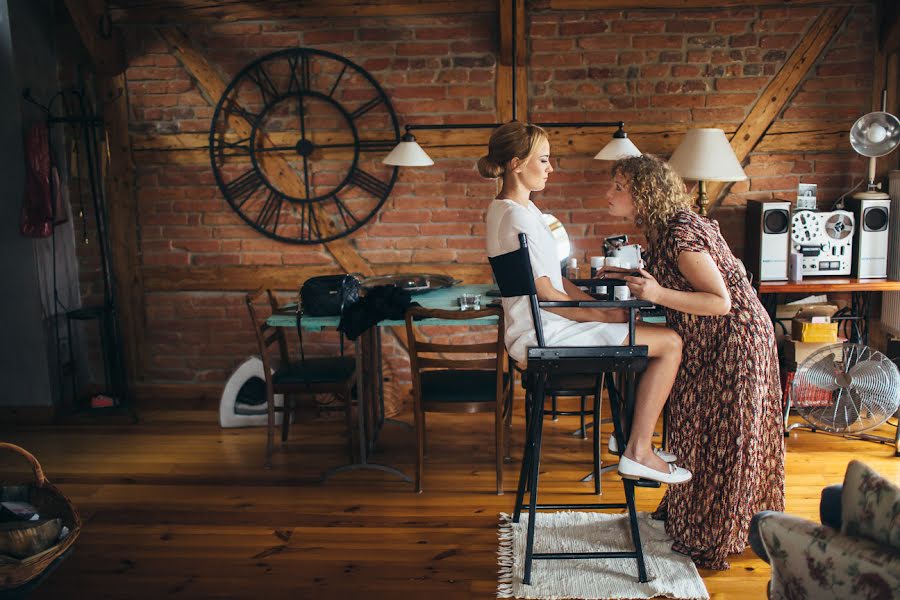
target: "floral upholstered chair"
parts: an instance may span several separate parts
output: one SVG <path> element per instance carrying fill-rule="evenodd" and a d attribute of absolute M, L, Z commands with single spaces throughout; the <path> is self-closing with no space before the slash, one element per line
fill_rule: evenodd
<path fill-rule="evenodd" d="M 900 599 L 900 487 L 884 478 L 861 462 L 852 460 L 848 465 L 843 486 L 833 486 L 823 491 L 821 509 L 822 525 L 779 512 L 765 511 L 755 515 L 751 527 L 751 544 L 756 552 L 773 567 L 768 597 L 773 600 L 805 600 L 852 599 L 883 600 Z"/>

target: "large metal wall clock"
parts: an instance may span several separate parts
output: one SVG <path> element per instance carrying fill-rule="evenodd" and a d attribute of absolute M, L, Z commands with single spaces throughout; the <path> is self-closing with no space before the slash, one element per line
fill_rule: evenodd
<path fill-rule="evenodd" d="M 336 54 L 308 48 L 296 48 L 266 55 L 244 67 L 228 86 L 215 107 L 210 132 L 210 155 L 216 182 L 230 205 L 247 224 L 266 236 L 289 243 L 315 244 L 346 236 L 367 223 L 383 205 L 396 181 L 398 169 L 381 164 L 381 159 L 401 140 L 396 115 L 386 94 L 370 74 L 350 60 Z"/>

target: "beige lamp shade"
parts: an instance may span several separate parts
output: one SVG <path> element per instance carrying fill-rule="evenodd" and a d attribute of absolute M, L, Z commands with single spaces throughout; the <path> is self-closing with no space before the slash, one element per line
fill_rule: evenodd
<path fill-rule="evenodd" d="M 603 149 L 595 155 L 594 160 L 617 160 L 630 157 L 641 156 L 642 154 L 638 148 L 626 137 L 614 137 Z"/>
<path fill-rule="evenodd" d="M 689 129 L 686 136 L 668 161 L 671 166 L 683 179 L 690 180 L 725 182 L 746 180 L 747 178 L 723 130 L 713 128 Z"/>
<path fill-rule="evenodd" d="M 411 167 L 420 166 L 432 166 L 434 162 L 415 140 L 415 138 L 409 135 L 410 140 L 406 139 L 407 135 L 382 161 L 384 164 L 394 166 L 407 166 Z"/>

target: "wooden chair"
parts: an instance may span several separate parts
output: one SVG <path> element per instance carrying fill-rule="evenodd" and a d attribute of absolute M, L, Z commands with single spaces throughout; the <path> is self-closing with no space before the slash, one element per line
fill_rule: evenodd
<path fill-rule="evenodd" d="M 283 412 L 281 442 L 287 442 L 291 419 L 295 410 L 294 395 L 333 394 L 343 399 L 345 406 L 345 416 L 349 452 L 351 463 L 353 459 L 352 415 L 352 400 L 354 388 L 358 379 L 357 360 L 351 356 L 305 358 L 300 361 L 290 361 L 284 328 L 267 325 L 266 318 L 260 318 L 254 305 L 263 293 L 262 288 L 246 294 L 246 303 L 257 341 L 259 354 L 262 361 L 265 377 L 268 414 L 265 466 L 271 468 L 271 457 L 274 451 L 275 412 Z M 272 314 L 279 310 L 278 303 L 271 290 L 265 290 Z M 275 407 L 274 394 L 284 394 L 284 407 Z M 277 345 L 278 351 L 276 356 L 271 346 Z"/>
<path fill-rule="evenodd" d="M 417 445 L 415 483 L 416 492 L 421 494 L 425 449 L 425 412 L 466 413 L 494 412 L 495 431 L 496 485 L 497 495 L 503 494 L 503 459 L 507 456 L 512 404 L 508 403 L 510 378 L 504 371 L 506 356 L 503 335 L 504 328 L 502 308 L 489 307 L 476 311 L 443 310 L 412 307 L 405 313 L 413 385 L 414 411 Z M 465 320 L 483 317 L 497 317 L 497 338 L 486 343 L 441 344 L 424 341 L 419 325 L 427 325 L 427 321 L 416 321 L 420 319 L 438 318 L 446 320 Z"/>

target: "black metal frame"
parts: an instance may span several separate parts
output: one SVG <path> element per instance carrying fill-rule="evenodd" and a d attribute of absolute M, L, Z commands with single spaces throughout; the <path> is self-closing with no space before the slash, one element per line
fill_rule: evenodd
<path fill-rule="evenodd" d="M 626 448 L 634 402 L 637 374 L 645 369 L 648 361 L 648 347 L 635 345 L 635 316 L 639 308 L 653 306 L 648 302 L 639 300 L 617 301 L 539 301 L 529 258 L 527 236 L 523 233 L 518 236 L 520 246 L 517 250 L 489 259 L 495 277 L 503 297 L 528 296 L 538 346 L 529 349 L 525 377 L 529 377 L 532 400 L 526 414 L 527 428 L 525 446 L 517 491 L 513 522 L 519 522 L 523 508 L 525 491 L 529 491 L 527 535 L 523 583 L 530 585 L 533 560 L 560 559 L 634 558 L 637 562 L 639 582 L 648 581 L 637 519 L 634 492 L 635 487 L 660 487 L 658 481 L 623 479 L 626 503 L 538 504 L 537 499 L 546 384 L 550 375 L 569 374 L 602 374 L 609 394 L 613 417 L 615 435 L 620 448 Z M 533 553 L 536 511 L 540 509 L 616 509 L 627 508 L 634 551 L 627 552 Z M 629 313 L 628 345 L 607 347 L 546 347 L 540 312 L 540 308 L 562 308 L 567 307 L 626 308 Z M 609 288 L 624 285 L 625 281 L 608 279 L 591 283 Z M 611 373 L 621 374 L 625 392 L 623 397 L 612 381 Z M 596 392 L 599 396 L 602 383 L 599 378 Z M 599 458 L 595 444 L 595 470 Z"/>

